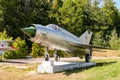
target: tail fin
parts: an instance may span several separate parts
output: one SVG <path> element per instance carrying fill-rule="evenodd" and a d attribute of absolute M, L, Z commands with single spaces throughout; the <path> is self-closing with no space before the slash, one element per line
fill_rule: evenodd
<path fill-rule="evenodd" d="M 82 43 L 83 44 L 89 45 L 92 35 L 92 32 L 88 30 L 84 32 L 79 38 L 79 39 Z"/>

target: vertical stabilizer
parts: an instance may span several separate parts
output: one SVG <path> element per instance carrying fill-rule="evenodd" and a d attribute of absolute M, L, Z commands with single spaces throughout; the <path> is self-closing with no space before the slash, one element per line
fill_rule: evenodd
<path fill-rule="evenodd" d="M 92 35 L 92 32 L 88 30 L 82 34 L 79 38 L 83 45 L 84 44 L 89 45 Z"/>

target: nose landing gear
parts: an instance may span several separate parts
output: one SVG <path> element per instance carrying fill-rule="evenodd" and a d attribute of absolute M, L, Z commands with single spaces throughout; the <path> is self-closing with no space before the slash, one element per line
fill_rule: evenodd
<path fill-rule="evenodd" d="M 49 49 L 50 48 L 46 47 L 45 56 L 45 61 L 49 61 L 50 59 L 49 52 L 48 54 Z M 54 53 L 54 57 L 55 61 L 59 61 L 60 59 L 59 55 L 57 54 L 57 50 L 55 48 Z"/>
<path fill-rule="evenodd" d="M 48 52 L 49 50 L 47 46 L 46 48 L 45 59 L 45 61 L 49 61 L 50 57 Z"/>

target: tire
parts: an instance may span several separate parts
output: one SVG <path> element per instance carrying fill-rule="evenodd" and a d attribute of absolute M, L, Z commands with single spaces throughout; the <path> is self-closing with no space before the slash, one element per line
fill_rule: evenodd
<path fill-rule="evenodd" d="M 86 54 L 85 57 L 85 62 L 90 62 L 90 54 Z"/>

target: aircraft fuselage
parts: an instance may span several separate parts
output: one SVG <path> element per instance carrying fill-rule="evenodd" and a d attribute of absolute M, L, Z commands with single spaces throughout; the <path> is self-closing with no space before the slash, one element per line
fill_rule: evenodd
<path fill-rule="evenodd" d="M 66 41 L 70 41 L 74 43 L 79 43 L 80 41 L 77 37 L 68 32 L 66 32 L 70 34 L 66 34 L 63 30 L 62 32 L 62 29 L 57 26 L 56 27 L 56 28 L 51 27 L 47 26 L 46 27 L 41 25 L 35 25 L 36 31 L 37 29 L 35 37 L 31 38 L 31 41 L 41 44 L 41 45 L 49 47 L 51 49 L 58 49 L 66 51 L 73 51 L 74 49 L 73 48 L 75 47 L 70 46 L 70 44 Z"/>
<path fill-rule="evenodd" d="M 38 24 L 31 24 L 33 25 L 29 25 L 28 27 L 21 29 L 26 35 L 27 33 L 27 35 L 32 42 L 35 42 L 41 44 L 41 45 L 49 47 L 49 49 L 56 49 L 65 51 L 72 52 L 76 50 L 77 48 L 81 48 L 79 47 L 81 46 L 77 47 L 76 48 L 77 44 L 89 45 L 89 44 L 91 37 L 92 33 L 89 33 L 87 30 L 82 36 L 78 37 L 74 35 L 66 30 L 58 26 L 53 24 L 48 24 L 50 25 L 45 26 Z M 83 50 L 83 47 L 82 48 Z"/>

